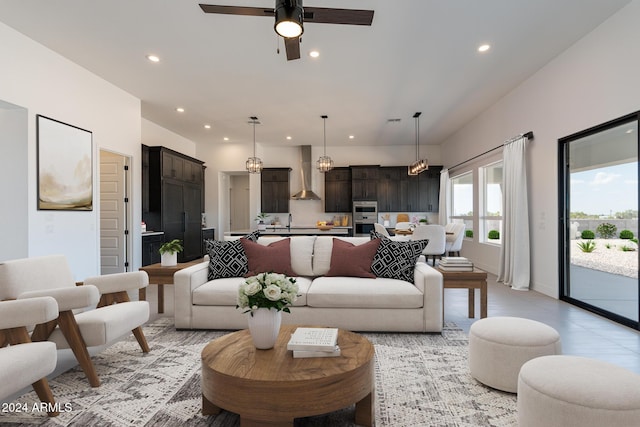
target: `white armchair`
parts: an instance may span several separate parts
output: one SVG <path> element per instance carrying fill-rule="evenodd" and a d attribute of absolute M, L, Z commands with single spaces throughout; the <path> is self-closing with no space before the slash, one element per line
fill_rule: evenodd
<path fill-rule="evenodd" d="M 65 257 L 61 255 L 46 256 L 8 261 L 0 265 L 0 299 L 26 299 L 45 296 L 51 296 L 58 302 L 59 316 L 54 320 L 37 323 L 31 337 L 32 341 L 53 341 L 59 349 L 70 347 L 93 388 L 101 384 L 86 347 L 101 346 L 112 342 L 133 331 L 143 352 L 148 352 L 149 348 L 143 333 L 141 327 L 149 318 L 149 304 L 145 301 L 130 301 L 127 292 L 148 286 L 148 275 L 142 271 L 109 275 L 85 279 L 83 286 L 76 286 Z"/>
<path fill-rule="evenodd" d="M 57 361 L 57 353 L 55 344 L 51 342 L 31 342 L 27 329 L 29 325 L 48 322 L 58 317 L 58 307 L 54 298 L 50 297 L 44 297 L 25 300 L 9 301 L 0 301 L 0 367 L 0 400 L 4 399 L 31 384 L 41 401 L 48 404 L 50 410 L 48 416 L 56 416 L 60 414 L 55 409 L 55 401 L 47 381 L 46 376 L 54 371 Z"/>

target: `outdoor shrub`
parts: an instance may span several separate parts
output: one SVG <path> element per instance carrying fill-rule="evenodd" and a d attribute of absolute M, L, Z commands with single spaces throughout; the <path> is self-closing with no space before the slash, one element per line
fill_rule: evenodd
<path fill-rule="evenodd" d="M 620 232 L 619 237 L 621 239 L 633 239 L 634 237 L 634 233 L 629 230 L 625 229 Z"/>
<path fill-rule="evenodd" d="M 611 238 L 616 235 L 617 229 L 617 228 L 614 224 L 608 223 L 602 223 L 597 226 L 596 230 L 597 232 L 602 238 L 607 239 Z"/>
<path fill-rule="evenodd" d="M 610 243 L 606 243 L 605 246 L 607 249 L 611 249 L 612 245 Z"/>
<path fill-rule="evenodd" d="M 585 240 L 587 241 L 577 243 L 578 247 L 580 248 L 582 252 L 586 252 L 589 253 L 594 251 L 596 246 L 596 243 L 592 240 Z"/>
<path fill-rule="evenodd" d="M 469 238 L 473 238 L 473 230 L 465 230 L 465 237 Z"/>
<path fill-rule="evenodd" d="M 488 233 L 488 238 L 491 239 L 498 239 L 500 238 L 500 234 L 498 230 L 490 230 Z"/>
<path fill-rule="evenodd" d="M 593 231 L 589 230 L 583 230 L 581 233 L 581 238 L 584 239 L 593 239 L 595 238 L 595 234 Z"/>
<path fill-rule="evenodd" d="M 633 242 L 637 245 L 638 245 L 638 238 L 634 237 L 629 240 Z"/>
<path fill-rule="evenodd" d="M 624 245 L 621 248 L 622 251 L 627 252 L 635 251 L 636 249 L 632 247 Z"/>

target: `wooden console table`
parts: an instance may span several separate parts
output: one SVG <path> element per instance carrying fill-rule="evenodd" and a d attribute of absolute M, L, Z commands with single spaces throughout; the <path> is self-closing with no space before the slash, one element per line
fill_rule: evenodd
<path fill-rule="evenodd" d="M 443 293 L 446 288 L 468 289 L 468 318 L 475 318 L 475 300 L 474 295 L 475 289 L 480 289 L 480 318 L 487 318 L 487 273 L 475 267 L 473 271 L 466 272 L 450 271 L 444 271 L 438 268 L 437 269 L 443 276 Z"/>
<path fill-rule="evenodd" d="M 178 271 L 191 266 L 195 265 L 204 261 L 204 258 L 200 258 L 189 262 L 179 263 L 175 266 L 163 266 L 159 263 L 148 265 L 140 268 L 139 270 L 147 272 L 149 279 L 149 284 L 156 284 L 158 287 L 158 313 L 164 313 L 164 285 L 173 285 L 174 281 L 174 274 Z M 146 300 L 146 288 L 141 288 L 139 291 L 139 300 L 142 301 Z"/>

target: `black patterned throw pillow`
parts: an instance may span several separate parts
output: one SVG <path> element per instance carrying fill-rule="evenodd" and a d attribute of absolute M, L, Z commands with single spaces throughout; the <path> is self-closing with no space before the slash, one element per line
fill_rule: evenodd
<path fill-rule="evenodd" d="M 395 241 L 372 230 L 370 238 L 381 238 L 380 244 L 372 262 L 371 269 L 372 273 L 378 277 L 390 278 L 394 279 L 403 280 L 412 283 L 414 282 L 414 269 L 418 258 L 428 243 L 428 239 L 411 241 Z"/>
<path fill-rule="evenodd" d="M 206 249 L 210 258 L 209 267 L 208 280 L 212 280 L 220 278 L 240 277 L 244 277 L 248 270 L 248 260 L 242 245 L 240 239 L 232 241 L 219 241 L 210 239 L 205 241 Z M 260 234 L 257 230 L 244 237 L 256 243 Z"/>

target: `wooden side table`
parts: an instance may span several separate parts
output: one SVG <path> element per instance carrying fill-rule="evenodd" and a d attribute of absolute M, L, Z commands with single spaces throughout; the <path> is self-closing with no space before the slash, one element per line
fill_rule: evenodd
<path fill-rule="evenodd" d="M 242 426 L 293 426 L 295 418 L 324 414 L 347 407 L 355 403 L 355 423 L 364 426 L 373 426 L 375 407 L 374 350 L 373 345 L 363 336 L 339 329 L 338 341 L 342 356 L 317 358 L 292 358 L 292 352 L 286 349 L 290 337 L 297 327 L 293 325 L 282 325 L 275 348 L 267 350 L 258 350 L 254 347 L 248 329 L 231 333 L 210 342 L 202 351 L 202 415 L 217 414 L 223 409 L 239 414 Z"/>
<path fill-rule="evenodd" d="M 468 318 L 475 318 L 475 300 L 474 295 L 475 289 L 480 289 L 480 318 L 487 318 L 487 273 L 475 267 L 473 271 L 466 272 L 450 271 L 444 271 L 438 268 L 437 269 L 443 276 L 443 293 L 445 288 L 463 288 L 468 289 Z"/>
<path fill-rule="evenodd" d="M 203 258 L 183 263 L 179 263 L 175 266 L 163 266 L 159 263 L 148 265 L 140 268 L 139 270 L 147 272 L 149 279 L 149 284 L 156 284 L 158 287 L 158 313 L 164 313 L 164 285 L 173 285 L 174 281 L 174 274 L 178 271 L 191 266 L 195 265 L 204 261 L 204 257 Z M 146 288 L 141 288 L 139 291 L 139 300 L 142 301 L 146 300 Z"/>

